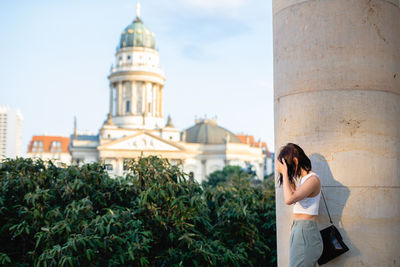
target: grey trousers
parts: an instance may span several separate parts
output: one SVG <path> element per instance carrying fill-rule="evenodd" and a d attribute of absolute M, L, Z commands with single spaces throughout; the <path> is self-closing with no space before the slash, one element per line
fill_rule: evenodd
<path fill-rule="evenodd" d="M 307 220 L 295 220 L 292 225 L 290 237 L 290 267 L 312 267 L 316 266 L 317 261 L 321 255 L 323 250 L 323 244 L 321 235 L 318 229 L 315 221 Z"/>

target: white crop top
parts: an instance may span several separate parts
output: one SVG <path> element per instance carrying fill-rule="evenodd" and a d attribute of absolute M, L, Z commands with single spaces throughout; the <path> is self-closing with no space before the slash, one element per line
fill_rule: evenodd
<path fill-rule="evenodd" d="M 321 193 L 321 190 L 316 196 L 302 199 L 294 204 L 293 211 L 294 214 L 301 214 L 318 215 L 320 197 Z M 304 183 L 307 179 L 313 175 L 315 175 L 319 178 L 317 174 L 311 172 L 300 179 L 298 186 L 300 187 L 302 183 Z"/>

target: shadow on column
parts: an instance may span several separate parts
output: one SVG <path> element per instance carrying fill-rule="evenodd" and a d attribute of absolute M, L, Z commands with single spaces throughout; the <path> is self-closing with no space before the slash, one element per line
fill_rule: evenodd
<path fill-rule="evenodd" d="M 312 170 L 319 175 L 322 184 L 322 188 L 331 217 L 334 224 L 339 230 L 345 243 L 349 247 L 349 251 L 328 263 L 327 265 L 335 266 L 343 263 L 345 259 L 354 257 L 361 254 L 360 252 L 350 240 L 342 221 L 342 216 L 343 210 L 351 193 L 349 188 L 337 181 L 333 176 L 327 161 L 322 155 L 315 153 L 309 156 L 312 163 Z M 321 195 L 319 206 L 318 227 L 319 225 L 320 230 L 330 225 L 328 214 Z"/>

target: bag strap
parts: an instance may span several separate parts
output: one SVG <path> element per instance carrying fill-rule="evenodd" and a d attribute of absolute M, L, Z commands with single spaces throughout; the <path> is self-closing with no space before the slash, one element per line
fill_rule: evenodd
<path fill-rule="evenodd" d="M 325 198 L 321 187 L 321 192 L 324 202 L 326 208 L 329 218 L 331 224 L 333 224 L 329 211 L 329 210 L 327 206 Z"/>

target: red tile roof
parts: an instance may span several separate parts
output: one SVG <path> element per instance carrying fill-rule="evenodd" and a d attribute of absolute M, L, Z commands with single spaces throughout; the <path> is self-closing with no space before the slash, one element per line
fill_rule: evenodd
<path fill-rule="evenodd" d="M 242 135 L 238 134 L 240 135 L 236 135 L 240 140 L 242 143 L 247 144 L 248 144 L 253 147 L 261 147 L 265 149 L 266 154 L 267 154 L 269 158 L 271 155 L 270 153 L 267 145 L 266 142 L 256 142 L 253 136 L 247 135 Z"/>
<path fill-rule="evenodd" d="M 28 153 L 33 153 L 32 149 L 33 147 L 34 141 L 41 141 L 43 145 L 43 151 L 41 152 L 47 152 L 52 153 L 51 149 L 52 147 L 52 142 L 56 141 L 60 141 L 61 143 L 61 152 L 64 153 L 68 153 L 69 150 L 70 138 L 66 137 L 58 136 L 48 136 L 45 135 L 41 136 L 33 136 L 28 148 Z"/>

